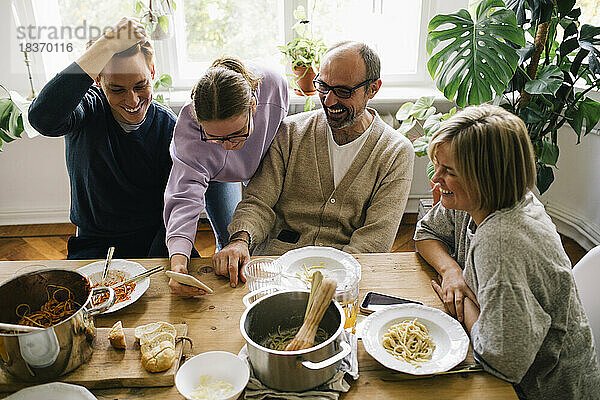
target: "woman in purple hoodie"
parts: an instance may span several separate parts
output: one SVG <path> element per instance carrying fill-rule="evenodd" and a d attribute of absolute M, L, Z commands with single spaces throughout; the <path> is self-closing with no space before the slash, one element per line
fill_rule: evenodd
<path fill-rule="evenodd" d="M 240 183 L 249 180 L 253 175 L 272 142 L 280 123 L 288 111 L 288 88 L 285 79 L 275 72 L 264 68 L 247 68 L 240 61 L 233 58 L 222 58 L 215 61 L 197 83 L 192 92 L 192 102 L 182 107 L 173 135 L 170 151 L 173 165 L 165 192 L 165 207 L 166 241 L 173 271 L 187 273 L 187 265 L 192 251 L 200 213 L 205 209 L 217 240 L 217 246 L 219 250 L 230 242 L 227 227 L 237 204 L 241 199 Z M 168 283 L 172 293 L 186 297 L 204 294 L 200 289 L 180 284 L 172 280 Z"/>

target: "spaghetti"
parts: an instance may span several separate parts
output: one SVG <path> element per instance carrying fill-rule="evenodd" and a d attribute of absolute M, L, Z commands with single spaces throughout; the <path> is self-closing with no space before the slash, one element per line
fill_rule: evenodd
<path fill-rule="evenodd" d="M 115 293 L 115 304 L 130 299 L 131 295 L 134 290 L 136 286 L 136 282 L 132 282 L 127 284 L 116 287 L 113 288 Z M 124 281 L 126 278 L 125 274 L 121 271 L 109 271 L 109 274 L 103 286 L 98 283 L 94 284 L 93 287 L 106 286 L 113 286 L 119 283 Z M 95 306 L 102 303 L 108 299 L 109 295 L 108 293 L 101 293 L 92 297 L 92 304 Z"/>
<path fill-rule="evenodd" d="M 75 313 L 81 306 L 81 305 L 73 300 L 73 293 L 67 288 L 62 286 L 51 284 L 47 284 L 46 289 L 48 300 L 41 306 L 40 311 L 32 312 L 29 304 L 25 303 L 19 304 L 16 308 L 15 313 L 20 319 L 18 323 L 22 325 L 45 328 L 55 325 Z M 51 288 L 54 288 L 51 294 Z"/>
<path fill-rule="evenodd" d="M 276 333 L 269 333 L 268 337 L 263 341 L 262 345 L 273 350 L 284 351 L 287 346 L 294 338 L 298 331 L 299 331 L 300 327 L 286 329 L 282 331 L 279 325 Z M 323 328 L 318 328 L 317 333 L 315 339 L 315 345 L 323 342 L 328 339 L 328 334 Z"/>
<path fill-rule="evenodd" d="M 430 361 L 435 345 L 426 327 L 415 319 L 403 321 L 390 327 L 387 332 L 383 337 L 382 344 L 386 351 L 395 357 L 409 363 L 416 365 L 422 362 Z"/>

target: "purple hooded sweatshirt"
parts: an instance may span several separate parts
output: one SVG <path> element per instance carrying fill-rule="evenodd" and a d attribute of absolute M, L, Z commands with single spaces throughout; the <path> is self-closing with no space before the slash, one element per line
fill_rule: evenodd
<path fill-rule="evenodd" d="M 262 79 L 256 92 L 257 104 L 256 111 L 253 117 L 254 131 L 248 138 L 240 150 L 225 150 L 220 143 L 202 142 L 201 137 L 201 127 L 195 117 L 192 103 L 186 104 L 181 111 L 176 124 L 170 149 L 173 165 L 164 195 L 165 204 L 164 217 L 166 228 L 166 240 L 170 258 L 174 254 L 190 255 L 197 228 L 199 216 L 205 207 L 205 193 L 210 181 L 229 182 L 240 182 L 248 180 L 252 177 L 271 144 L 282 120 L 288 113 L 288 86 L 284 78 L 274 71 L 263 68 L 249 68 Z"/>

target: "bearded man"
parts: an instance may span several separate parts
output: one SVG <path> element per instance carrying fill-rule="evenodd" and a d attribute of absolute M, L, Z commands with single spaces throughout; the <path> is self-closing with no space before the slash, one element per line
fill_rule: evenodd
<path fill-rule="evenodd" d="M 343 42 L 335 45 L 325 53 L 320 72 L 315 81 L 322 108 L 311 112 L 297 114 L 284 119 L 272 145 L 245 191 L 243 200 L 238 205 L 228 228 L 231 235 L 231 242 L 212 258 L 216 274 L 229 276 L 231 285 L 236 287 L 238 279 L 245 280 L 239 271 L 249 259 L 250 255 L 278 255 L 292 249 L 308 245 L 329 246 L 351 253 L 390 252 L 407 202 L 413 174 L 414 152 L 410 141 L 383 122 L 375 110 L 367 107 L 368 101 L 373 98 L 381 86 L 379 56 L 364 43 Z"/>

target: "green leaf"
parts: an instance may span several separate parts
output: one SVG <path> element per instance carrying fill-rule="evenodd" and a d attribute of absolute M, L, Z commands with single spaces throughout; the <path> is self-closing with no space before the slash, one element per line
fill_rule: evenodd
<path fill-rule="evenodd" d="M 542 195 L 550 186 L 554 180 L 554 176 L 552 168 L 545 165 L 538 164 L 537 181 L 536 186 Z"/>
<path fill-rule="evenodd" d="M 558 159 L 559 154 L 559 150 L 558 146 L 550 141 L 546 140 L 542 140 L 542 147 L 541 154 L 539 158 L 539 162 L 545 164 L 555 166 Z"/>
<path fill-rule="evenodd" d="M 164 105 L 165 103 L 164 96 L 161 94 L 157 94 L 154 99 L 159 103 Z"/>
<path fill-rule="evenodd" d="M 542 94 L 555 95 L 557 90 L 559 89 L 563 81 L 563 73 L 558 66 L 552 65 L 541 67 L 538 73 L 536 79 L 528 81 L 525 85 L 525 90 L 531 94 Z"/>
<path fill-rule="evenodd" d="M 453 100 L 461 107 L 473 104 L 480 104 L 491 100 L 495 94 L 502 94 L 516 70 L 519 57 L 515 49 L 508 42 L 521 46 L 525 45 L 524 31 L 517 24 L 514 12 L 504 8 L 504 3 L 500 0 L 484 0 L 478 5 L 475 22 L 467 11 L 463 9 L 453 14 L 436 16 L 430 21 L 427 42 L 427 50 L 430 55 L 438 45 L 443 44 L 440 50 L 432 55 L 427 64 L 428 70 L 438 87 L 448 99 Z M 438 29 L 442 26 L 447 27 L 449 23 L 450 28 Z"/>
<path fill-rule="evenodd" d="M 435 112 L 435 108 L 432 112 L 428 111 L 431 109 L 434 101 L 434 96 L 425 96 L 418 99 L 413 106 L 411 111 L 411 115 L 417 119 L 423 119 L 428 117 L 427 113 L 429 112 L 429 115 L 433 115 Z"/>
<path fill-rule="evenodd" d="M 428 137 L 422 136 L 417 138 L 413 141 L 413 145 L 415 153 L 419 157 L 428 155 L 427 154 L 427 150 L 429 145 L 430 139 L 430 137 Z"/>
<path fill-rule="evenodd" d="M 585 128 L 584 135 L 590 132 L 600 120 L 600 103 L 586 97 L 585 99 L 579 101 L 574 108 L 567 113 L 567 117 L 569 117 L 568 123 L 573 129 L 577 135 L 578 139 L 577 143 L 579 143 L 582 131 L 583 131 L 583 123 L 585 120 Z"/>
<path fill-rule="evenodd" d="M 414 103 L 410 102 L 406 102 L 399 108 L 396 114 L 396 119 L 399 121 L 403 121 L 407 119 L 411 114 L 412 109 L 414 105 Z"/>
<path fill-rule="evenodd" d="M 310 111 L 315 107 L 315 104 L 311 96 L 305 96 L 305 100 L 304 109 L 305 112 Z"/>
<path fill-rule="evenodd" d="M 136 14 L 140 14 L 142 10 L 144 7 L 144 3 L 141 1 L 137 1 L 135 4 L 135 8 Z"/>
<path fill-rule="evenodd" d="M 1 128 L 0 131 L 0 141 L 5 141 L 3 142 L 9 143 L 15 140 L 17 140 L 16 139 L 8 135 L 8 132 L 3 128 Z"/>
<path fill-rule="evenodd" d="M 161 29 L 164 33 L 168 33 L 169 25 L 169 21 L 167 16 L 166 15 L 162 15 L 158 17 L 158 23 Z"/>
<path fill-rule="evenodd" d="M 440 113 L 433 115 L 426 119 L 423 125 L 423 129 L 426 136 L 431 136 L 440 128 L 443 115 Z"/>
<path fill-rule="evenodd" d="M 307 16 L 304 7 L 301 5 L 300 5 L 293 11 L 293 15 L 296 20 L 306 20 L 307 18 Z"/>
<path fill-rule="evenodd" d="M 429 180 L 430 182 L 432 179 L 432 178 L 435 173 L 435 167 L 432 161 L 430 159 L 426 167 L 426 173 Z"/>
<path fill-rule="evenodd" d="M 20 137 L 20 135 L 23 129 L 22 122 L 22 118 L 21 121 L 21 130 L 19 130 L 19 117 L 21 117 L 21 112 L 13 102 L 13 104 L 9 121 L 9 128 L 8 130 L 10 134 L 14 137 Z"/>
<path fill-rule="evenodd" d="M 539 111 L 531 107 L 524 107 L 526 108 L 522 108 L 519 112 L 519 116 L 525 123 L 530 124 L 534 124 L 541 121 L 545 119 L 545 115 Z"/>
<path fill-rule="evenodd" d="M 404 120 L 400 127 L 396 130 L 401 134 L 406 135 L 416 124 L 416 119 L 415 119 L 411 116 L 410 116 L 405 120 Z"/>
<path fill-rule="evenodd" d="M 13 103 L 11 99 L 9 98 L 0 98 L 0 128 L 4 129 L 8 129 L 9 125 L 10 113 L 12 109 Z"/>

